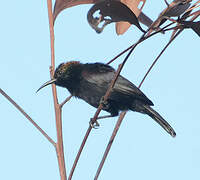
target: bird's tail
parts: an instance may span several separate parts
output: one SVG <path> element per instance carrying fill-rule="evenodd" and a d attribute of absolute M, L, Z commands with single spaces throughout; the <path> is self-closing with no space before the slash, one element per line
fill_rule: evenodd
<path fill-rule="evenodd" d="M 148 105 L 143 105 L 144 109 L 145 109 L 145 113 L 147 114 L 152 118 L 164 129 L 173 137 L 177 136 L 176 135 L 176 133 L 167 121 L 163 119 L 159 113 L 158 113 L 152 108 Z"/>

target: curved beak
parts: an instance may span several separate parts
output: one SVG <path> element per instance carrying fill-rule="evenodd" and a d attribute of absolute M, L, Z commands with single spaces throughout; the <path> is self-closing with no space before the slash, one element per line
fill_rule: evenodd
<path fill-rule="evenodd" d="M 52 79 L 48 81 L 41 86 L 36 92 L 36 93 L 40 90 L 46 86 L 56 82 L 57 79 Z"/>

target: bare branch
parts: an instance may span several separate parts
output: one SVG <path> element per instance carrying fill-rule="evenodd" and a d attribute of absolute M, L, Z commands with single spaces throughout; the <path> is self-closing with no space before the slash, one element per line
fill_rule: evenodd
<path fill-rule="evenodd" d="M 199 9 L 198 11 L 196 11 L 190 14 L 189 16 L 196 16 L 198 14 L 199 17 L 200 11 Z"/>
<path fill-rule="evenodd" d="M 168 27 L 172 25 L 173 24 L 175 23 L 173 22 L 167 25 L 161 29 L 160 29 L 157 31 L 153 32 L 153 33 L 148 35 L 142 39 L 140 43 L 154 35 L 159 33 L 162 32 L 169 31 L 169 29 L 165 29 Z M 122 55 L 135 46 L 136 43 L 132 45 L 120 53 L 108 62 L 106 63 L 108 64 L 112 63 L 112 62 Z"/>
<path fill-rule="evenodd" d="M 156 63 L 160 57 L 171 43 L 184 29 L 180 27 L 180 29 L 170 40 L 160 53 L 156 58 L 146 73 L 141 82 L 139 86 L 139 89 L 143 83 L 148 75 L 152 69 L 153 67 Z M 200 14 L 195 14 L 195 16 L 191 19 L 192 21 L 196 19 L 199 15 Z"/>
<path fill-rule="evenodd" d="M 81 154 L 86 142 L 89 135 L 92 129 L 92 126 L 90 125 L 87 130 L 83 140 L 79 149 L 78 153 L 77 154 L 71 170 L 69 176 L 68 180 L 71 180 L 75 169 Z"/>
<path fill-rule="evenodd" d="M 58 102 L 57 94 L 55 84 L 52 84 L 52 89 L 54 104 L 55 113 L 56 123 L 57 138 L 56 149 L 57 156 L 59 167 L 60 174 L 61 180 L 66 180 L 67 178 L 65 165 L 64 154 L 63 140 L 62 133 L 62 121 L 61 110 L 60 106 Z M 54 28 L 53 23 L 52 4 L 52 0 L 47 0 L 48 11 L 49 23 L 50 34 L 51 48 L 51 63 L 50 72 L 51 78 L 53 77 L 55 68 L 55 63 L 54 44 Z"/>
<path fill-rule="evenodd" d="M 72 97 L 72 95 L 71 95 L 65 99 L 60 105 L 60 108 L 62 108 L 65 103 L 69 101 Z"/>
<path fill-rule="evenodd" d="M 167 0 L 164 0 L 167 6 L 169 6 L 169 2 L 168 4 Z"/>
<path fill-rule="evenodd" d="M 120 112 L 120 115 L 114 129 L 109 141 L 109 142 L 105 151 L 103 157 L 96 173 L 94 180 L 97 180 L 103 166 L 109 152 L 113 142 L 114 142 L 114 138 L 115 138 L 118 131 L 120 127 L 122 121 L 126 114 L 126 112 L 122 112 L 121 114 Z"/>
<path fill-rule="evenodd" d="M 173 38 L 171 39 L 170 40 L 167 44 L 163 49 L 161 52 L 156 58 L 152 64 L 143 78 L 139 86 L 139 89 L 143 83 L 150 72 L 160 57 L 171 43 L 182 31 L 184 29 L 180 30 L 179 30 Z"/>
<path fill-rule="evenodd" d="M 194 9 L 199 7 L 199 5 L 198 5 L 200 2 L 200 0 L 198 1 L 191 6 L 193 7 L 190 7 L 190 8 L 185 11 L 187 12 L 192 11 Z"/>
<path fill-rule="evenodd" d="M 46 137 L 49 142 L 54 146 L 56 146 L 56 144 L 47 134 L 44 130 L 39 127 L 40 126 L 35 123 L 35 122 L 23 109 L 10 97 L 0 88 L 0 93 L 10 102 L 26 117 L 42 134 L 42 136 L 43 134 L 45 138 Z"/>

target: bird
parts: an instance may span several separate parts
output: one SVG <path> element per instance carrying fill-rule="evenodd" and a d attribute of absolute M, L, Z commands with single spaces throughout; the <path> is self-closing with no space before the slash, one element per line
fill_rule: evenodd
<path fill-rule="evenodd" d="M 53 78 L 42 85 L 37 91 L 37 92 L 46 86 L 53 83 L 58 86 L 65 88 L 71 93 L 71 95 L 83 100 L 92 106 L 98 108 L 99 104 L 102 102 L 102 98 L 105 94 L 116 72 L 114 68 L 107 64 L 99 63 L 82 63 L 79 61 L 70 61 L 65 63 L 61 63 L 55 70 Z M 103 110 L 111 114 L 105 117 L 113 117 L 118 116 L 120 111 L 127 111 L 129 110 L 149 115 L 153 119 L 168 133 L 173 137 L 177 136 L 176 135 L 175 131 L 165 119 L 157 112 L 150 106 L 154 105 L 152 101 L 148 99 L 146 95 L 138 88 L 131 82 L 127 79 L 120 75 L 119 75 L 111 92 L 107 100 L 103 104 Z"/>

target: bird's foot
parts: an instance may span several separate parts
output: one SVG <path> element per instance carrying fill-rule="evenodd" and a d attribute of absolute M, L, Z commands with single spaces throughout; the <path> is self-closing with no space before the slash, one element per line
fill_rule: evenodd
<path fill-rule="evenodd" d="M 97 129 L 101 126 L 100 125 L 97 120 L 96 120 L 94 123 L 93 118 L 91 118 L 89 124 L 92 128 Z"/>

